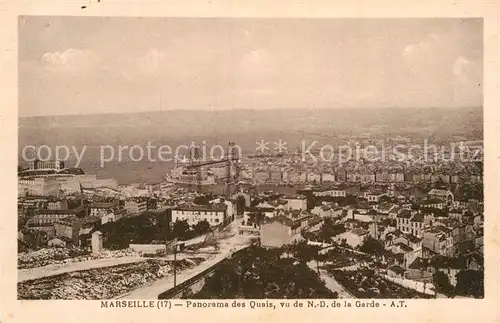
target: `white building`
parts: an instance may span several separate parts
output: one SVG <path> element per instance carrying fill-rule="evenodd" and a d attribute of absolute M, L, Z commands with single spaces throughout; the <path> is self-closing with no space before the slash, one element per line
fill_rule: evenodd
<path fill-rule="evenodd" d="M 145 212 L 147 209 L 147 201 L 145 200 L 141 201 L 129 201 L 125 202 L 124 208 L 126 209 L 129 214 L 139 214 Z"/>
<path fill-rule="evenodd" d="M 313 191 L 313 195 L 319 197 L 325 196 L 338 197 L 346 197 L 346 191 L 345 189 L 337 188 L 323 188 L 321 189 L 320 189 Z"/>
<path fill-rule="evenodd" d="M 18 196 L 54 196 L 59 197 L 61 189 L 61 184 L 56 180 L 51 178 L 38 177 L 34 178 L 22 178 L 18 179 Z"/>
<path fill-rule="evenodd" d="M 92 235 L 91 240 L 92 252 L 95 253 L 100 252 L 103 248 L 103 240 L 102 233 L 99 231 L 95 231 Z"/>
<path fill-rule="evenodd" d="M 101 218 L 102 217 L 113 211 L 113 209 L 117 206 L 115 203 L 109 202 L 105 202 L 103 203 L 94 203 L 89 206 L 89 215 Z"/>
<path fill-rule="evenodd" d="M 383 196 L 387 196 L 387 193 L 383 192 L 366 192 L 364 196 L 368 201 L 369 202 L 374 202 L 378 203 L 381 197 L 382 198 Z"/>
<path fill-rule="evenodd" d="M 216 226 L 224 223 L 227 218 L 227 204 L 215 204 L 210 206 L 201 206 L 195 205 L 179 206 L 172 208 L 172 222 L 187 220 L 189 225 L 194 225 L 201 221 L 205 220 L 212 226 Z"/>
<path fill-rule="evenodd" d="M 443 201 L 439 199 L 430 199 L 421 202 L 421 207 L 424 208 L 432 208 L 444 210 L 447 206 L 446 201 Z"/>
<path fill-rule="evenodd" d="M 452 206 L 454 203 L 454 197 L 453 193 L 449 190 L 439 189 L 433 189 L 428 192 L 429 201 L 430 200 L 439 200 L 443 202 L 446 206 Z"/>
<path fill-rule="evenodd" d="M 286 209 L 290 211 L 291 210 L 306 210 L 307 208 L 307 199 L 305 196 L 301 195 L 294 195 L 290 196 L 286 196 L 282 199 L 287 202 Z"/>
<path fill-rule="evenodd" d="M 112 178 L 98 179 L 95 174 L 80 174 L 73 177 L 79 182 L 79 186 L 84 189 L 88 189 L 109 188 L 114 190 L 118 190 L 118 183 L 116 179 Z"/>
<path fill-rule="evenodd" d="M 30 161 L 28 164 L 29 170 L 57 170 L 57 171 L 65 168 L 64 163 L 64 161 L 60 160 L 42 160 L 36 159 L 38 160 Z"/>
<path fill-rule="evenodd" d="M 111 222 L 109 223 L 115 222 L 119 220 L 125 216 L 124 212 L 122 212 L 123 210 L 120 211 L 116 210 L 118 211 L 113 211 L 101 217 L 101 223 L 102 225 L 106 223 Z"/>
<path fill-rule="evenodd" d="M 227 208 L 226 209 L 226 216 L 231 219 L 232 219 L 236 212 L 235 209 L 235 207 L 232 201 L 228 200 L 220 199 L 222 198 L 218 198 L 209 202 L 211 206 L 212 205 L 225 204 Z"/>

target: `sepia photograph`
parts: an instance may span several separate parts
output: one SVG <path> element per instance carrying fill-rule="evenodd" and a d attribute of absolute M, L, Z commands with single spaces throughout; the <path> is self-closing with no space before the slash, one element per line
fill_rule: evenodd
<path fill-rule="evenodd" d="M 483 19 L 470 17 L 414 18 L 145 17 L 20 15 L 18 19 L 17 300 L 102 300 L 101 307 L 118 307 L 123 300 L 186 300 L 187 307 L 207 307 L 205 300 L 254 299 L 256 307 L 277 307 L 269 300 L 320 299 L 351 299 L 359 307 L 374 307 L 376 299 L 483 299 L 485 295 L 484 213 Z"/>

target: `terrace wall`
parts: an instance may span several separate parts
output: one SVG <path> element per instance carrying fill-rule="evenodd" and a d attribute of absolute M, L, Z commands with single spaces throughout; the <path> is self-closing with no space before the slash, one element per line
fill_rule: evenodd
<path fill-rule="evenodd" d="M 144 254 L 149 254 L 166 253 L 166 245 L 164 244 L 131 244 L 130 243 L 129 248 L 136 252 Z"/>

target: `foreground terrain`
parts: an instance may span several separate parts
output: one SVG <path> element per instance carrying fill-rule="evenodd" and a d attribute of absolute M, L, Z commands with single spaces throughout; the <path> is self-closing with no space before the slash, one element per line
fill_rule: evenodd
<path fill-rule="evenodd" d="M 18 299 L 108 299 L 127 292 L 143 285 L 171 275 L 174 269 L 181 271 L 196 266 L 205 259 L 200 258 L 192 258 L 174 262 L 158 259 L 149 259 L 141 262 L 125 264 L 108 267 L 77 271 L 26 281 L 18 283 Z"/>

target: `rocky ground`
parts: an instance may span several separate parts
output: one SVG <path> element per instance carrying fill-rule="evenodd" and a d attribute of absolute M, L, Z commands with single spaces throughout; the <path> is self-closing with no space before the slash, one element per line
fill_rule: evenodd
<path fill-rule="evenodd" d="M 174 266 L 174 262 L 158 259 L 149 259 L 144 262 L 120 265 L 109 267 L 72 272 L 18 283 L 18 299 L 64 299 L 68 300 L 77 299 L 86 299 L 90 300 L 105 299 L 109 299 L 121 294 L 126 293 L 140 286 L 145 285 L 161 278 L 172 275 Z M 175 262 L 175 268 L 179 271 L 194 267 L 204 260 L 203 258 L 190 258 L 181 260 Z"/>

